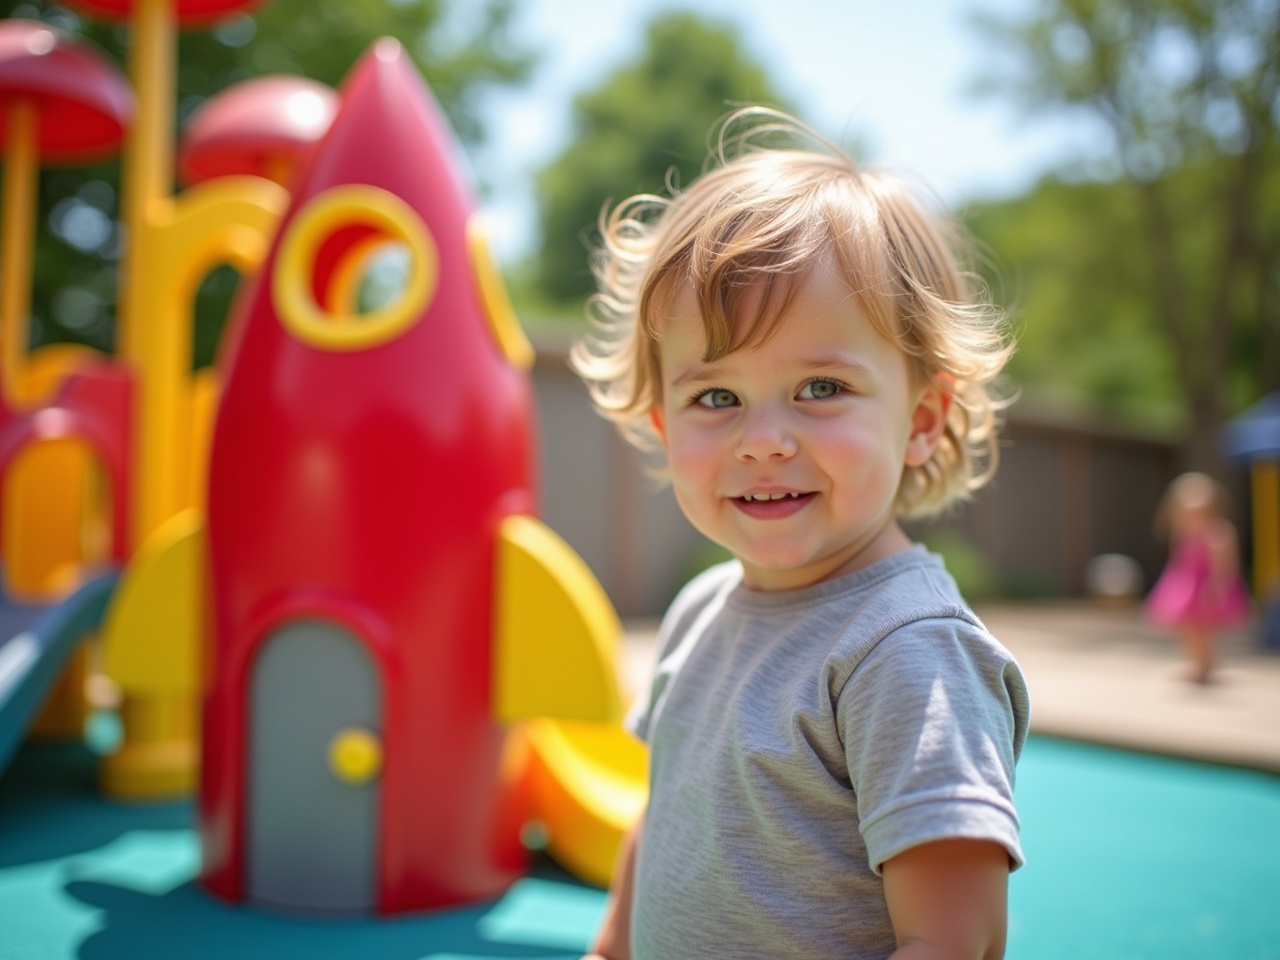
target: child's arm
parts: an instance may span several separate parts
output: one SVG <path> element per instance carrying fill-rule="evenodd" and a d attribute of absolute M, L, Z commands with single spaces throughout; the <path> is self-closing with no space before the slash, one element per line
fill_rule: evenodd
<path fill-rule="evenodd" d="M 883 863 L 884 890 L 898 945 L 891 960 L 998 960 L 1004 955 L 1007 920 L 1007 885 L 1010 857 L 1001 845 L 988 841 L 958 839 L 929 842 L 909 849 Z"/>
<path fill-rule="evenodd" d="M 642 833 L 643 815 L 623 839 L 619 852 L 603 923 L 590 953 L 584 960 L 631 960 L 630 938 L 631 930 L 631 911 L 635 854 Z"/>

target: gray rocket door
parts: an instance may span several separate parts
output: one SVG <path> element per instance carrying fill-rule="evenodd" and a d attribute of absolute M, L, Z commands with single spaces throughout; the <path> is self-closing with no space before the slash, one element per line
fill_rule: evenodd
<path fill-rule="evenodd" d="M 252 669 L 248 725 L 249 768 L 247 772 L 246 887 L 249 900 L 287 910 L 333 913 L 371 913 L 376 902 L 377 764 L 335 761 L 353 738 L 380 757 L 382 702 L 380 679 L 368 653 L 350 633 L 329 621 L 297 620 L 279 629 L 264 642 Z"/>

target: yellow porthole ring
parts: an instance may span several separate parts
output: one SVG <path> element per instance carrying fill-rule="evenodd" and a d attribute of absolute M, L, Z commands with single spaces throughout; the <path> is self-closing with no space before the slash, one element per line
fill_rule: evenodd
<path fill-rule="evenodd" d="M 347 185 L 327 190 L 308 203 L 295 217 L 282 240 L 272 280 L 272 297 L 278 316 L 288 330 L 306 343 L 332 350 L 358 350 L 376 346 L 401 334 L 421 316 L 436 291 L 439 272 L 438 254 L 431 235 L 416 212 L 395 195 L 370 185 Z M 328 309 L 316 301 L 312 272 L 321 246 L 341 229 L 360 226 L 370 227 L 384 240 L 402 243 L 409 251 L 411 266 L 403 293 L 393 302 L 364 314 L 353 312 L 353 304 L 343 302 L 341 311 Z M 367 244 L 356 243 L 344 256 L 362 257 L 367 253 Z M 342 274 L 341 264 L 335 272 Z"/>

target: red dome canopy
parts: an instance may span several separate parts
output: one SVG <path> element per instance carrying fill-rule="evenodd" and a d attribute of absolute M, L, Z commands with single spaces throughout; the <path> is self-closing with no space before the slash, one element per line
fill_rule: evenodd
<path fill-rule="evenodd" d="M 211 22 L 231 12 L 247 10 L 260 5 L 261 0 L 174 0 L 176 18 L 185 26 Z M 129 19 L 133 11 L 136 0 L 61 0 L 68 6 L 100 19 L 113 20 Z"/>
<path fill-rule="evenodd" d="M 91 162 L 110 156 L 120 143 L 134 113 L 133 92 L 117 68 L 93 48 L 42 22 L 15 19 L 0 21 L 0 140 L 7 141 L 9 102 L 26 96 L 35 103 L 38 116 L 38 148 L 42 159 L 49 164 Z"/>
<path fill-rule="evenodd" d="M 178 176 L 187 185 L 217 176 L 243 174 L 262 176 L 283 183 L 288 177 L 297 158 L 321 138 L 329 128 L 338 107 L 338 94 L 326 85 L 300 76 L 278 75 L 245 80 L 206 100 L 191 116 L 184 130 L 178 151 Z"/>

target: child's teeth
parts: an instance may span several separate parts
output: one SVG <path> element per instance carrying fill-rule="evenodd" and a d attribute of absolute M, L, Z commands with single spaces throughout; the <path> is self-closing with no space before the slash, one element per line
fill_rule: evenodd
<path fill-rule="evenodd" d="M 774 494 L 750 494 L 744 495 L 744 499 L 748 501 L 752 501 L 777 500 L 785 498 L 793 498 L 799 495 L 794 493 L 776 493 Z"/>

